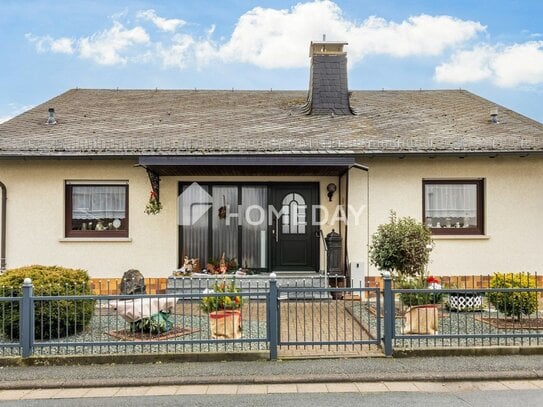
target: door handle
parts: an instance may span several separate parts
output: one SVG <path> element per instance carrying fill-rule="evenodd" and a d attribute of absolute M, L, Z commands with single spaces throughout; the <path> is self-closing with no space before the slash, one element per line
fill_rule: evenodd
<path fill-rule="evenodd" d="M 279 218 L 277 217 L 275 217 L 275 239 L 277 243 L 279 241 L 279 237 L 278 228 Z"/>

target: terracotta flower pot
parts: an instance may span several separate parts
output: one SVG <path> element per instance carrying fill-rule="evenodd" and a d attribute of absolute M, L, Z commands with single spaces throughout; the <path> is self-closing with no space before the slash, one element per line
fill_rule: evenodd
<path fill-rule="evenodd" d="M 419 305 L 408 308 L 405 313 L 404 317 L 403 334 L 435 335 L 437 333 L 439 325 L 438 306 L 437 304 L 428 304 L 426 305 Z"/>
<path fill-rule="evenodd" d="M 209 313 L 209 317 L 211 336 L 214 339 L 224 338 L 233 339 L 241 338 L 241 326 L 242 322 L 241 311 L 237 310 L 221 310 Z"/>

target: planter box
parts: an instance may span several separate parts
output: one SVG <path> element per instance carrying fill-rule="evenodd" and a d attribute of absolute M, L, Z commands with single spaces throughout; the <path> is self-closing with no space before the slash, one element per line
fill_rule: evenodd
<path fill-rule="evenodd" d="M 448 310 L 461 312 L 468 311 L 480 311 L 483 307 L 483 294 L 479 293 L 450 293 L 448 299 L 447 306 Z"/>
<path fill-rule="evenodd" d="M 241 312 L 237 310 L 222 310 L 209 313 L 209 317 L 211 337 L 214 339 L 237 339 L 241 338 Z"/>

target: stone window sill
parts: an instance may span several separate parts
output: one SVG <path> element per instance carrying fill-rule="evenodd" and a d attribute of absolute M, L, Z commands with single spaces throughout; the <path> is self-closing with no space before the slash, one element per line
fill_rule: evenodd
<path fill-rule="evenodd" d="M 98 238 L 92 237 L 83 237 L 81 238 L 60 238 L 58 241 L 62 243 L 109 243 L 113 242 L 122 243 L 128 243 L 132 242 L 132 238 L 126 237 L 121 238 L 113 237 Z"/>
<path fill-rule="evenodd" d="M 490 235 L 433 235 L 432 238 L 434 240 L 488 240 L 490 239 Z"/>

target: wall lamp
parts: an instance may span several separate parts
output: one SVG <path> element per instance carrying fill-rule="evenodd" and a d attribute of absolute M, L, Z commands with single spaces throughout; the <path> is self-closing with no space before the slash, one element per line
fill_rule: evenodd
<path fill-rule="evenodd" d="M 337 188 L 336 184 L 332 183 L 331 183 L 327 185 L 327 191 L 328 191 L 327 195 L 329 199 L 329 201 L 332 201 L 332 198 L 337 189 Z"/>

